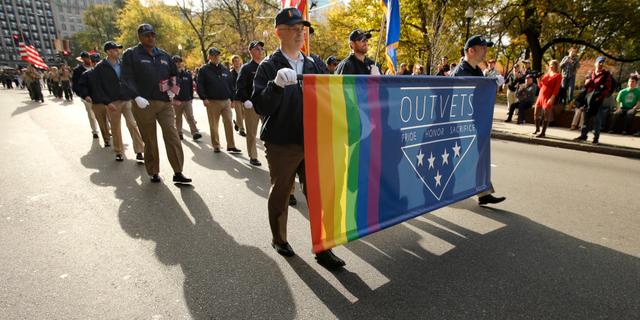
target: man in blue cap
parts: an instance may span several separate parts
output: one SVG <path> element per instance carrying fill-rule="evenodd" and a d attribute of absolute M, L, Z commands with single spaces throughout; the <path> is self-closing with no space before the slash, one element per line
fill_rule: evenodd
<path fill-rule="evenodd" d="M 113 149 L 115 154 L 115 161 L 124 161 L 124 146 L 122 137 L 121 122 L 121 117 L 124 116 L 126 124 L 132 139 L 134 152 L 136 153 L 136 160 L 140 161 L 144 160 L 142 153 L 144 148 L 142 139 L 132 112 L 131 99 L 126 93 L 120 81 L 121 75 L 121 69 L 120 50 L 122 46 L 112 41 L 107 41 L 103 46 L 105 52 L 108 56 L 98 63 L 91 72 L 89 81 L 92 94 L 92 100 L 94 107 L 99 107 L 107 113 L 111 125 Z"/>
<path fill-rule="evenodd" d="M 484 75 L 482 70 L 478 65 L 484 60 L 489 47 L 493 46 L 493 42 L 486 40 L 481 35 L 476 35 L 471 37 L 466 41 L 464 49 L 464 56 L 462 62 L 456 66 L 454 70 L 450 72 L 450 76 L 455 77 L 483 77 Z M 496 204 L 506 200 L 506 197 L 496 197 L 492 194 L 496 191 L 491 184 L 490 189 L 478 194 L 478 199 L 479 205 Z"/>
<path fill-rule="evenodd" d="M 72 74 L 71 85 L 72 83 L 72 89 L 75 94 L 80 97 L 89 95 L 85 92 L 84 94 L 82 93 L 83 89 L 79 87 L 80 82 L 80 78 L 84 72 L 92 68 L 92 64 L 89 53 L 83 50 L 77 60 L 82 63 L 75 67 Z M 95 115 L 92 110 L 91 102 L 86 100 L 82 99 L 82 101 L 85 106 L 90 126 L 92 133 L 94 139 L 98 139 L 97 121 Z"/>
<path fill-rule="evenodd" d="M 269 195 L 268 204 L 269 220 L 272 233 L 272 247 L 281 255 L 288 257 L 296 255 L 287 240 L 288 201 L 297 173 L 303 186 L 303 190 L 306 195 L 305 168 L 304 170 L 303 123 L 302 115 L 303 107 L 302 87 L 297 79 L 297 75 L 322 73 L 321 67 L 311 58 L 303 54 L 300 50 L 304 42 L 305 29 L 311 26 L 309 22 L 303 19 L 301 12 L 295 8 L 284 8 L 275 17 L 276 35 L 280 41 L 280 48 L 269 57 L 263 60 L 258 67 L 254 80 L 254 88 L 251 100 L 257 113 L 265 118 L 260 136 L 265 143 L 266 153 L 272 185 Z M 345 262 L 333 254 L 330 249 L 316 254 L 316 261 L 326 268 L 333 269 L 344 267 Z"/>
<path fill-rule="evenodd" d="M 349 34 L 349 45 L 351 49 L 350 55 L 348 56 L 339 63 L 335 71 L 336 74 L 350 74 L 373 75 L 379 75 L 380 73 L 379 69 L 375 64 L 375 62 L 366 56 L 368 49 L 368 40 L 372 37 L 371 33 L 356 29 Z"/>
<path fill-rule="evenodd" d="M 137 31 L 139 44 L 126 50 L 123 55 L 121 69 L 121 80 L 128 96 L 134 98 L 133 114 L 139 127 L 144 143 L 145 168 L 151 178 L 151 182 L 157 183 L 161 181 L 159 174 L 159 156 L 156 123 L 161 126 L 168 158 L 174 172 L 173 182 L 183 184 L 191 183 L 191 179 L 184 176 L 182 172 L 184 159 L 183 149 L 175 125 L 175 114 L 168 94 L 169 90 L 176 91 L 176 83 L 177 69 L 169 54 L 156 47 L 156 34 L 154 29 L 150 24 L 140 24 Z"/>

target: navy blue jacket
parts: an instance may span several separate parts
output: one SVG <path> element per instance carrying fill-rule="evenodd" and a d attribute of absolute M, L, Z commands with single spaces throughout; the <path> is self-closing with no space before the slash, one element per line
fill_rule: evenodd
<path fill-rule="evenodd" d="M 250 100 L 253 89 L 253 81 L 259 64 L 252 60 L 250 62 L 243 64 L 240 70 L 236 84 L 236 98 L 242 102 Z"/>
<path fill-rule="evenodd" d="M 114 69 L 107 59 L 104 59 L 98 63 L 90 73 L 89 82 L 90 94 L 93 103 L 102 104 L 108 104 L 118 100 L 126 101 L 132 98 L 126 94 L 126 90 L 123 86 Z"/>
<path fill-rule="evenodd" d="M 86 93 L 85 90 L 79 87 L 80 83 L 80 79 L 82 75 L 87 69 L 83 64 L 80 64 L 74 68 L 71 81 L 72 81 L 72 89 L 75 94 L 81 97 L 82 97 L 81 93 Z"/>
<path fill-rule="evenodd" d="M 126 94 L 133 98 L 140 96 L 148 100 L 166 101 L 170 101 L 168 94 L 160 91 L 160 81 L 169 80 L 168 85 L 171 86 L 171 77 L 177 76 L 177 69 L 170 56 L 163 50 L 154 47 L 151 55 L 140 43 L 137 46 L 129 48 L 123 53 L 121 69 L 121 80 L 126 90 Z"/>
<path fill-rule="evenodd" d="M 233 98 L 234 94 L 232 90 L 235 80 L 229 70 L 225 68 L 222 64 L 215 65 L 211 63 L 207 63 L 199 69 L 197 80 L 197 93 L 202 100 L 224 100 Z"/>
<path fill-rule="evenodd" d="M 275 53 L 261 62 L 257 70 L 254 80 L 254 89 L 251 100 L 257 113 L 266 118 L 263 122 L 260 138 L 264 141 L 276 144 L 294 144 L 303 145 L 304 140 L 303 123 L 303 103 L 302 88 L 300 84 L 287 86 L 282 88 L 273 83 L 278 70 L 292 67 L 279 48 Z M 320 74 L 324 72 L 311 57 L 304 56 L 303 74 Z"/>
<path fill-rule="evenodd" d="M 475 68 L 470 65 L 466 60 L 464 60 L 459 64 L 457 65 L 455 69 L 451 72 L 450 72 L 449 76 L 454 77 L 467 77 L 472 76 L 483 77 L 484 75 L 481 69 L 477 66 Z"/>
<path fill-rule="evenodd" d="M 177 82 L 180 88 L 178 95 L 174 97 L 175 100 L 182 101 L 188 101 L 193 100 L 194 96 L 193 95 L 193 81 L 191 73 L 185 69 L 181 71 L 178 71 Z"/>

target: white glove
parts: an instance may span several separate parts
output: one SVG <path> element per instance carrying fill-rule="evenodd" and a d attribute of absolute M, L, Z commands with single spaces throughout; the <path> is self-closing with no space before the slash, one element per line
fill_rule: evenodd
<path fill-rule="evenodd" d="M 369 74 L 374 75 L 381 75 L 379 68 L 375 65 L 371 65 L 371 73 Z"/>
<path fill-rule="evenodd" d="M 251 100 L 248 100 L 244 102 L 244 107 L 248 109 L 252 109 L 253 108 L 253 104 L 252 104 Z"/>
<path fill-rule="evenodd" d="M 145 109 L 149 104 L 148 100 L 140 96 L 139 96 L 134 99 L 136 103 L 137 106 L 141 109 Z"/>
<path fill-rule="evenodd" d="M 274 80 L 275 84 L 282 88 L 289 85 L 297 84 L 297 73 L 293 69 L 287 68 L 283 68 L 279 70 L 278 71 L 276 77 Z"/>

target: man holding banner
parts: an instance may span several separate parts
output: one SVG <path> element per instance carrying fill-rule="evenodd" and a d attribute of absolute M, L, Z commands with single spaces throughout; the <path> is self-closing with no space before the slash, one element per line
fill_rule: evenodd
<path fill-rule="evenodd" d="M 469 38 L 465 44 L 463 61 L 451 72 L 450 76 L 457 77 L 483 77 L 484 75 L 482 70 L 478 66 L 478 64 L 484 61 L 487 52 L 487 48 L 492 46 L 493 42 L 485 40 L 480 35 L 476 35 Z M 478 194 L 479 205 L 494 204 L 499 203 L 507 199 L 505 197 L 497 197 L 493 196 L 494 190 L 492 185 L 491 188 Z"/>
<path fill-rule="evenodd" d="M 272 185 L 268 201 L 269 220 L 273 238 L 272 246 L 279 254 L 288 257 L 296 255 L 287 240 L 288 199 L 297 173 L 300 178 L 305 194 L 306 190 L 304 159 L 303 112 L 303 98 L 301 85 L 296 78 L 301 74 L 315 74 L 322 73 L 321 69 L 314 60 L 302 53 L 300 49 L 304 43 L 304 35 L 310 23 L 303 18 L 301 12 L 295 8 L 284 8 L 275 17 L 276 36 L 280 39 L 280 48 L 272 55 L 261 62 L 254 78 L 254 91 L 251 99 L 256 112 L 265 118 L 260 138 L 265 141 L 266 153 Z M 330 269 L 340 268 L 346 263 L 334 255 L 330 249 L 316 253 L 316 260 L 323 266 Z"/>

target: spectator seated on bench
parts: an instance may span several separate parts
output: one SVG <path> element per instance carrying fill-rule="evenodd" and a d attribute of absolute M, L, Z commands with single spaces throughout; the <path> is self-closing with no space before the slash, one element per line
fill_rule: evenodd
<path fill-rule="evenodd" d="M 509 107 L 508 117 L 504 122 L 511 122 L 514 111 L 518 108 L 518 115 L 517 124 L 521 124 L 524 123 L 525 113 L 526 110 L 532 107 L 533 103 L 535 102 L 537 90 L 537 85 L 533 81 L 534 76 L 532 74 L 528 74 L 526 77 L 525 83 L 518 85 L 516 91 L 516 102 L 512 103 Z"/>
<path fill-rule="evenodd" d="M 634 74 L 628 78 L 628 87 L 619 92 L 616 99 L 618 105 L 616 109 L 613 113 L 613 118 L 609 132 L 610 133 L 619 133 L 619 122 L 624 121 L 624 126 L 621 133 L 625 135 L 631 134 L 632 125 L 637 111 L 640 110 L 640 88 L 637 87 L 638 76 Z"/>

